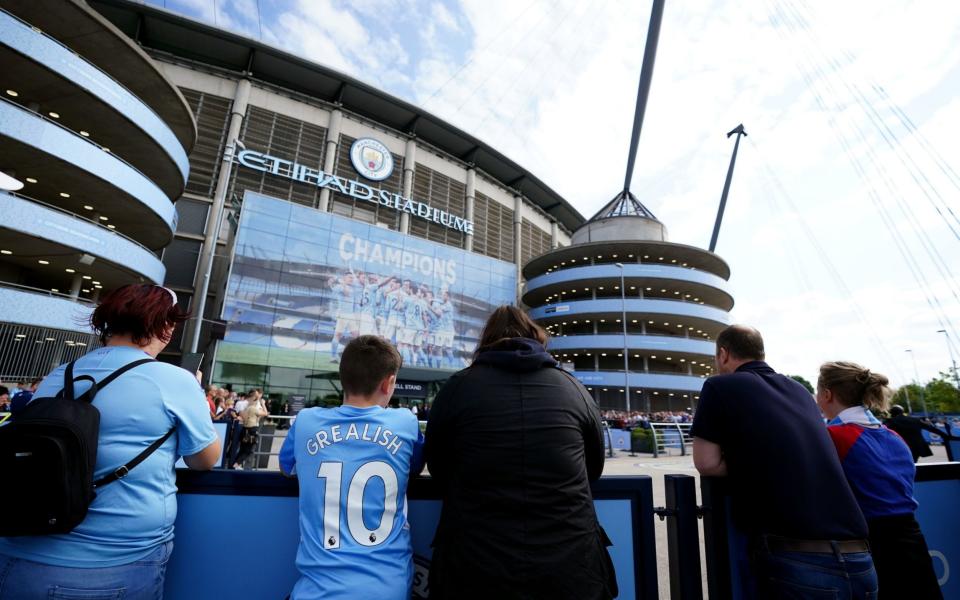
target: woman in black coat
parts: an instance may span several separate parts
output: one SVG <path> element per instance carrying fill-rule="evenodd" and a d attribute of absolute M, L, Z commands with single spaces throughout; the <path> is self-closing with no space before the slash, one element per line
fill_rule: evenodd
<path fill-rule="evenodd" d="M 450 377 L 434 401 L 427 426 L 425 451 L 430 474 L 443 488 L 443 509 L 434 542 L 429 579 L 430 598 L 610 599 L 618 595 L 614 571 L 606 547 L 611 544 L 596 519 L 589 482 L 600 477 L 604 465 L 602 429 L 598 407 L 583 386 L 561 368 L 544 347 L 547 338 L 544 331 L 514 306 L 501 306 L 489 317 L 471 366 Z"/>

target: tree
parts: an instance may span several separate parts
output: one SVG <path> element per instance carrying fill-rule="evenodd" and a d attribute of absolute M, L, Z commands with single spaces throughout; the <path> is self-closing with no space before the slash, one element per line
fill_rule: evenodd
<path fill-rule="evenodd" d="M 925 392 L 927 408 L 929 412 L 956 412 L 960 411 L 960 397 L 958 397 L 958 391 L 952 381 L 952 374 L 941 373 L 939 377 L 932 380 L 925 386 Z"/>
<path fill-rule="evenodd" d="M 940 373 L 939 377 L 932 379 L 923 386 L 915 384 L 909 384 L 899 387 L 893 397 L 892 402 L 905 407 L 911 406 L 914 412 L 923 412 L 925 405 L 927 413 L 955 413 L 960 412 L 960 392 L 955 386 L 952 373 Z M 909 396 L 909 403 L 906 401 Z"/>
<path fill-rule="evenodd" d="M 802 376 L 798 375 L 790 375 L 789 377 L 799 383 L 812 394 L 816 393 L 815 392 L 814 388 L 810 382 Z"/>
<path fill-rule="evenodd" d="M 912 383 L 900 387 L 895 392 L 891 400 L 891 404 L 896 404 L 902 406 L 905 410 L 916 411 L 922 411 L 921 395 L 925 395 L 925 390 L 918 384 Z"/>

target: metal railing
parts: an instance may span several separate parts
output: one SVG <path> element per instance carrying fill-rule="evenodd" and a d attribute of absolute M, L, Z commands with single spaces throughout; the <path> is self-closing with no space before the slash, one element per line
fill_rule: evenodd
<path fill-rule="evenodd" d="M 654 458 L 658 458 L 661 454 L 672 455 L 671 450 L 679 449 L 681 457 L 688 455 L 688 449 L 692 444 L 692 437 L 689 433 L 693 423 L 683 423 L 676 422 L 672 423 L 649 423 L 653 438 L 652 446 Z"/>
<path fill-rule="evenodd" d="M 93 334 L 12 323 L 0 323 L 0 382 L 11 383 L 29 381 L 36 378 L 42 378 L 59 365 L 76 359 L 101 345 L 99 339 Z"/>
<path fill-rule="evenodd" d="M 68 293 L 54 292 L 50 289 L 38 288 L 0 280 L 0 287 L 16 289 L 38 294 L 60 298 L 86 305 L 93 305 L 94 301 L 79 297 L 75 298 Z"/>
<path fill-rule="evenodd" d="M 284 439 L 288 428 L 280 435 L 278 425 L 285 422 L 290 424 L 295 417 L 282 415 L 269 415 L 262 418 L 256 447 L 252 455 L 252 470 L 279 470 L 279 464 L 271 465 L 271 457 L 278 456 L 282 443 L 275 443 L 276 438 Z M 264 434 L 263 427 L 273 425 L 273 430 Z"/>

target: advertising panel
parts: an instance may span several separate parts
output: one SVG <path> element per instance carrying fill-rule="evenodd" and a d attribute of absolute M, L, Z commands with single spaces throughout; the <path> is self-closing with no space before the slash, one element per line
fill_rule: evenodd
<path fill-rule="evenodd" d="M 216 354 L 219 362 L 289 367 L 325 371 L 336 370 L 345 343 L 359 334 L 378 334 L 392 341 L 400 351 L 406 366 L 430 369 L 456 370 L 468 365 L 484 322 L 495 307 L 515 301 L 516 273 L 513 264 L 269 197 L 249 192 L 245 194 L 222 316 L 228 328 Z"/>

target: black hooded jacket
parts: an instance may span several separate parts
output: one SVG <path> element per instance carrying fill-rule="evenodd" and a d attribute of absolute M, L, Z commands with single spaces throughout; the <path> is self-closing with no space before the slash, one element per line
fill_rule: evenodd
<path fill-rule="evenodd" d="M 425 451 L 430 473 L 443 488 L 444 498 L 429 576 L 431 598 L 601 599 L 616 596 L 615 574 L 606 549 L 609 542 L 596 519 L 589 482 L 601 476 L 604 463 L 602 429 L 598 407 L 580 383 L 562 369 L 537 341 L 513 337 L 482 350 L 472 366 L 450 377 L 435 399 L 428 422 Z"/>

